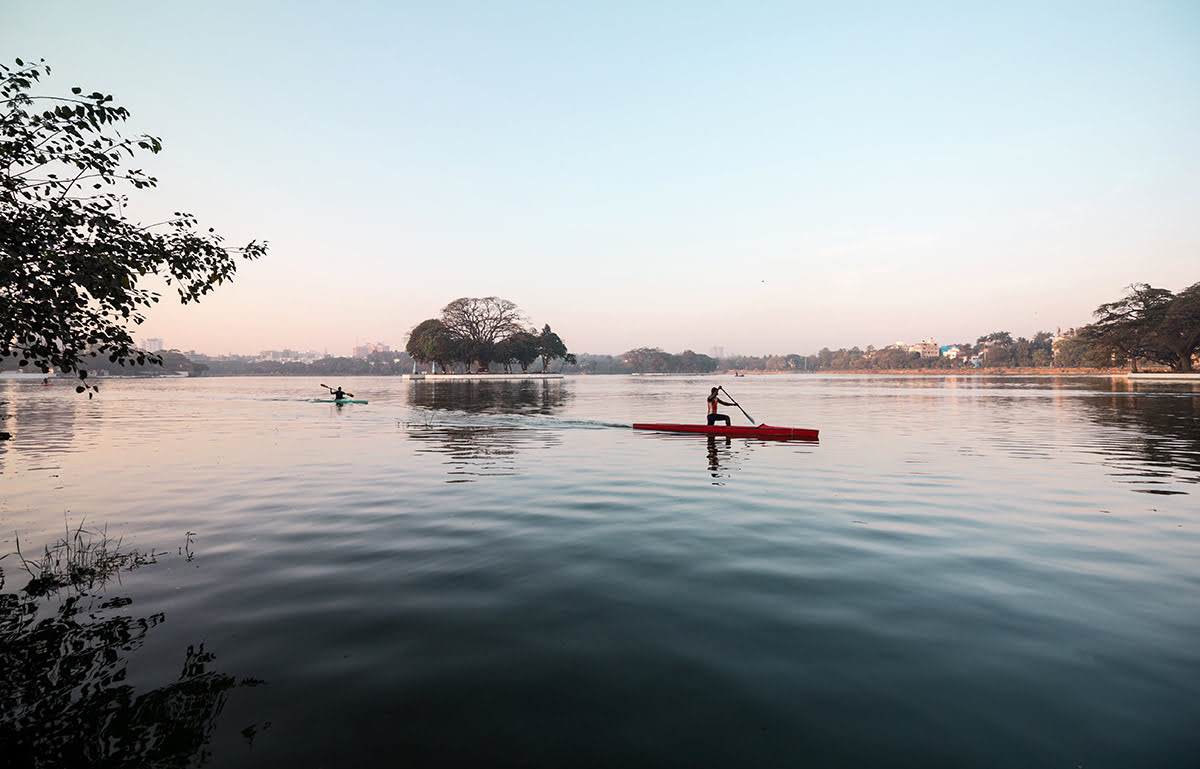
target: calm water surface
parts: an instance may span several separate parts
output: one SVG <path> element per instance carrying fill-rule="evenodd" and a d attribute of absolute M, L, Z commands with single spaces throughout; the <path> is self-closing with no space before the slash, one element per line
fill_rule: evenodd
<path fill-rule="evenodd" d="M 69 387 L 0 380 L 2 425 L 14 438 L 0 444 L 0 554 L 5 583 L 0 590 L 0 665 L 9 690 L 0 696 L 0 764 L 262 767 L 493 766 L 774 766 L 1200 767 L 1200 386 L 1092 378 L 782 377 L 580 377 L 552 382 L 415 382 L 376 377 L 335 382 L 371 403 L 344 407 L 307 401 L 322 394 L 315 379 L 110 380 L 90 402 Z M 103 585 L 30 599 L 15 545 L 29 558 L 81 523 L 156 559 Z M 701 421 L 707 389 L 722 383 L 758 421 L 822 430 L 818 444 L 633 432 L 633 421 Z"/>

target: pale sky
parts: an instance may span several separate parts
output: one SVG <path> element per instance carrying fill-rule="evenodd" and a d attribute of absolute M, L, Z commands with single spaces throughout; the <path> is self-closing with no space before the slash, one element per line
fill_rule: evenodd
<path fill-rule="evenodd" d="M 622 2 L 164 2 L 5 0 L 0 5 L 0 53 L 4 60 L 45 58 L 54 70 L 39 92 L 65 94 L 74 85 L 111 94 L 133 114 L 124 131 L 161 136 L 164 153 L 138 161 L 161 185 L 134 198 L 143 219 L 186 209 L 234 243 L 268 239 L 271 252 L 197 305 L 160 304 L 134 335 L 215 355 L 288 348 L 347 355 L 356 341 L 403 346 L 409 329 L 457 297 L 497 295 L 518 303 L 537 327 L 549 322 L 575 353 L 615 353 L 641 346 L 748 354 L 793 353 L 930 338 L 953 344 L 1003 329 L 1019 336 L 1087 323 L 1097 305 L 1119 298 L 1133 281 L 1178 290 L 1200 280 L 1200 2 Z"/>

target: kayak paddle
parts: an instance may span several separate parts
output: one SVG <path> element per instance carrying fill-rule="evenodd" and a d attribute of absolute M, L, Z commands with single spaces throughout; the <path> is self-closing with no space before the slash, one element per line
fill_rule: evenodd
<path fill-rule="evenodd" d="M 318 385 L 329 390 L 332 395 L 334 388 L 328 387 L 330 386 L 323 384 Z M 352 393 L 345 393 L 345 395 L 352 398 L 355 395 Z"/>
<path fill-rule="evenodd" d="M 752 424 L 756 424 L 755 420 L 752 418 L 722 386 L 720 389 L 723 392 L 729 397 L 735 406 L 737 406 Z"/>

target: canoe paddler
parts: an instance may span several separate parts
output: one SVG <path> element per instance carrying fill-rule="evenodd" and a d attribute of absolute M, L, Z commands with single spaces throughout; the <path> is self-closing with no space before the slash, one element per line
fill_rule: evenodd
<path fill-rule="evenodd" d="M 344 399 L 348 396 L 347 395 L 340 386 L 336 390 L 329 388 L 332 397 L 337 400 Z"/>
<path fill-rule="evenodd" d="M 728 406 L 737 405 L 733 403 L 721 400 L 718 395 L 719 387 L 713 387 L 710 394 L 707 399 L 708 407 L 707 425 L 712 426 L 717 420 L 724 420 L 726 427 L 731 425 L 730 418 L 726 415 L 718 413 L 718 404 Z"/>

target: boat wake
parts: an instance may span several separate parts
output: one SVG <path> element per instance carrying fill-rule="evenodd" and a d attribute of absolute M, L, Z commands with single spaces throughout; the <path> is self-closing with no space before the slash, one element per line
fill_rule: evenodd
<path fill-rule="evenodd" d="M 596 420 L 565 419 L 543 416 L 491 414 L 485 415 L 464 413 L 460 415 L 447 415 L 437 419 L 421 420 L 397 420 L 397 426 L 409 429 L 463 428 L 561 431 L 570 430 L 603 430 L 615 428 L 628 430 L 631 424 Z"/>

